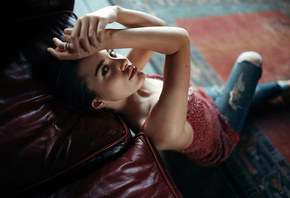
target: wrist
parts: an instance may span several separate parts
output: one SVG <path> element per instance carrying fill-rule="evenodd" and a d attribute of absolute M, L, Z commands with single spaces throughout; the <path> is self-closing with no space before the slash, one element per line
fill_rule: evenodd
<path fill-rule="evenodd" d="M 122 7 L 115 5 L 113 6 L 116 11 L 116 21 L 114 22 L 120 23 L 121 25 L 121 23 L 120 19 L 122 14 L 123 14 L 124 10 Z"/>

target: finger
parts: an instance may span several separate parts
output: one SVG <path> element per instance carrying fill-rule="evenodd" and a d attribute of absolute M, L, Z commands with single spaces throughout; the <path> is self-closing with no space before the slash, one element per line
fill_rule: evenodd
<path fill-rule="evenodd" d="M 88 33 L 90 44 L 96 48 L 98 47 L 99 43 L 97 40 L 96 35 L 96 31 L 95 33 L 96 29 L 96 24 L 95 22 L 91 20 L 90 22 L 89 29 L 89 33 Z"/>
<path fill-rule="evenodd" d="M 74 47 L 72 43 L 64 42 L 60 40 L 57 38 L 53 38 L 53 41 L 56 46 L 55 50 L 60 52 L 64 52 L 66 51 L 70 53 L 74 53 Z"/>
<path fill-rule="evenodd" d="M 59 39 L 55 37 L 54 36 L 53 41 L 56 46 L 56 49 L 57 47 L 59 51 L 64 51 L 64 46 L 65 42 L 63 42 Z"/>
<path fill-rule="evenodd" d="M 68 42 L 67 49 L 68 52 L 70 53 L 74 53 L 74 48 L 73 44 Z"/>
<path fill-rule="evenodd" d="M 61 60 L 73 60 L 78 59 L 75 54 L 66 52 L 61 52 L 56 50 L 52 48 L 48 48 L 47 51 L 53 55 L 55 57 Z"/>
<path fill-rule="evenodd" d="M 107 24 L 108 23 L 104 22 L 104 20 L 100 20 L 97 26 L 97 28 L 96 37 L 99 43 L 100 43 L 104 40 L 104 36 L 105 28 Z"/>
<path fill-rule="evenodd" d="M 78 19 L 75 25 L 71 34 L 71 42 L 75 48 L 75 52 L 77 53 L 77 56 L 80 56 L 81 52 L 80 51 L 80 46 L 78 38 L 80 32 L 81 26 L 81 21 L 82 20 Z"/>
<path fill-rule="evenodd" d="M 73 33 L 73 28 L 65 28 L 63 32 L 65 33 L 63 34 L 71 35 L 72 31 Z"/>
<path fill-rule="evenodd" d="M 90 50 L 90 44 L 88 38 L 88 32 L 89 24 L 87 20 L 83 20 L 83 21 L 80 33 L 80 42 L 83 48 L 86 52 L 91 53 Z"/>
<path fill-rule="evenodd" d="M 66 33 L 63 37 L 64 40 L 68 42 L 72 43 L 72 39 L 70 35 L 66 35 Z"/>

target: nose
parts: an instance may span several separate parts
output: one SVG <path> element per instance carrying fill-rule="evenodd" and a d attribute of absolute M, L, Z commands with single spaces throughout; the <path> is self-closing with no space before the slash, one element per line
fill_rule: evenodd
<path fill-rule="evenodd" d="M 132 65 L 130 61 L 125 57 L 121 57 L 114 60 L 116 61 L 118 66 L 121 71 L 125 71 L 130 65 Z"/>

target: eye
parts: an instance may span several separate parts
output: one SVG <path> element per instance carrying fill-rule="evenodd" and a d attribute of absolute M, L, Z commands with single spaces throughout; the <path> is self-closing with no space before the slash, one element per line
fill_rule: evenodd
<path fill-rule="evenodd" d="M 109 51 L 109 55 L 112 57 L 116 57 L 116 52 L 112 49 L 110 50 Z"/>
<path fill-rule="evenodd" d="M 102 76 L 104 76 L 108 73 L 109 67 L 108 65 L 105 65 L 102 70 Z"/>

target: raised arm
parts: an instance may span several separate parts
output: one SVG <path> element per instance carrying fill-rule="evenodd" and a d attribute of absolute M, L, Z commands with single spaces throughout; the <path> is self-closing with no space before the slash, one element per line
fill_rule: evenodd
<path fill-rule="evenodd" d="M 161 150 L 171 149 L 176 150 L 185 148 L 192 142 L 193 136 L 191 129 L 186 123 L 187 102 L 190 72 L 190 42 L 188 34 L 184 29 L 173 27 L 146 27 L 144 28 L 138 28 L 123 30 L 110 30 L 108 31 L 103 43 L 108 45 L 102 47 L 105 49 L 111 46 L 114 48 L 131 47 L 139 49 L 147 49 L 161 53 L 166 55 L 166 59 L 164 69 L 164 83 L 162 92 L 158 101 L 153 108 L 148 119 L 144 129 L 144 132 L 149 135 L 157 148 Z"/>
<path fill-rule="evenodd" d="M 91 46 L 97 48 L 104 39 L 105 29 L 108 23 L 118 22 L 128 28 L 146 27 L 153 26 L 164 26 L 166 22 L 152 15 L 143 12 L 122 8 L 118 6 L 108 6 L 79 18 L 78 19 L 74 27 L 75 28 L 69 28 L 64 31 L 65 35 L 71 36 L 71 42 L 75 48 L 75 52 L 79 57 L 83 53 L 91 53 Z M 133 64 L 139 68 L 141 71 L 151 57 L 153 52 L 149 50 L 139 49 L 132 49 L 127 56 Z"/>
<path fill-rule="evenodd" d="M 117 7 L 119 13 L 116 22 L 117 22 L 129 28 L 143 27 L 156 26 L 164 26 L 166 25 L 164 21 L 156 17 L 143 12 L 136 11 L 122 8 L 121 7 Z M 154 52 L 150 50 L 138 49 L 134 48 L 132 49 L 131 49 L 127 56 L 130 61 L 141 70 L 143 69 L 150 59 L 153 53 Z"/>

